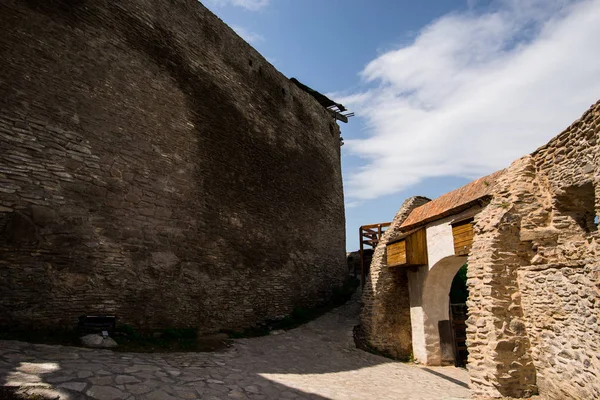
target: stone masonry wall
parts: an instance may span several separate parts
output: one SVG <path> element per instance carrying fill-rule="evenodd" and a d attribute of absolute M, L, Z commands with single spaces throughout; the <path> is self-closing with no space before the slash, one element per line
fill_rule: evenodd
<path fill-rule="evenodd" d="M 468 330 L 469 352 L 469 367 L 474 395 L 478 397 L 524 396 L 537 391 L 546 399 L 583 399 L 600 398 L 600 332 L 598 322 L 600 315 L 600 237 L 594 218 L 600 213 L 600 101 L 566 130 L 534 153 L 514 162 L 504 176 L 491 203 L 476 219 L 476 233 L 469 261 L 469 283 L 470 289 Z"/>
<path fill-rule="evenodd" d="M 475 217 L 474 231 L 475 235 L 472 248 L 468 258 L 468 272 L 469 298 L 467 302 L 469 317 L 467 321 L 468 366 L 474 397 L 527 397 L 537 392 L 536 381 L 536 373 L 531 356 L 531 345 L 525 330 L 521 300 L 517 279 L 517 272 L 520 267 L 527 264 L 530 257 L 531 247 L 519 242 L 519 201 L 514 205 L 497 197 L 525 194 L 523 190 L 519 190 L 518 185 L 527 180 L 532 181 L 535 177 L 533 167 L 528 159 L 515 163 L 509 169 L 496 183 L 497 193 L 488 207 Z"/>
<path fill-rule="evenodd" d="M 194 327 L 206 332 L 222 329 L 237 329 L 291 312 L 295 306 L 310 306 L 325 300 L 333 286 L 341 284 L 346 275 L 344 217 L 338 126 L 317 102 L 286 79 L 229 28 L 195 0 L 148 1 L 70 0 L 7 0 L 0 3 L 0 325 L 47 327 L 72 326 L 77 316 L 88 313 L 114 313 L 124 322 L 141 328 Z"/>
<path fill-rule="evenodd" d="M 428 198 L 416 196 L 408 199 L 403 203 L 390 226 L 383 235 L 373 254 L 369 272 L 363 291 L 362 300 L 363 304 L 360 329 L 367 346 L 397 359 L 408 359 L 412 354 L 412 349 L 410 304 L 407 272 L 405 268 L 388 268 L 386 261 L 386 245 L 398 232 L 401 225 L 413 209 L 430 201 Z"/>

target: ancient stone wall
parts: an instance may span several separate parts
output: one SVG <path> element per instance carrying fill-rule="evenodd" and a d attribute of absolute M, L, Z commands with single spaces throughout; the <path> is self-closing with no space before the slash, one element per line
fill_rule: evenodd
<path fill-rule="evenodd" d="M 536 385 L 536 375 L 530 353 L 530 343 L 524 328 L 523 316 L 517 280 L 517 270 L 523 265 L 527 264 L 528 246 L 519 242 L 519 221 L 510 205 L 495 196 L 489 206 L 475 217 L 475 233 L 474 242 L 468 260 L 468 272 L 469 298 L 467 302 L 469 317 L 467 323 L 468 367 L 475 396 L 486 397 L 526 397 L 537 392 Z M 535 175 L 530 164 L 515 163 L 497 182 L 497 191 L 508 194 L 515 190 L 510 184 L 525 179 L 533 179 Z"/>
<path fill-rule="evenodd" d="M 475 395 L 481 397 L 524 396 L 537 391 L 548 399 L 577 399 L 600 398 L 600 331 L 598 323 L 600 312 L 600 238 L 594 219 L 600 212 L 600 103 L 597 103 L 569 128 L 536 152 L 513 163 L 504 176 L 490 205 L 476 217 L 476 232 L 473 249 L 469 257 L 469 284 L 470 288 L 468 332 L 469 348 L 469 369 Z"/>
<path fill-rule="evenodd" d="M 361 325 L 358 333 L 365 345 L 382 353 L 398 359 L 407 359 L 411 357 L 412 353 L 410 302 L 409 297 L 407 272 L 405 268 L 388 268 L 386 260 L 386 245 L 399 231 L 400 226 L 408 216 L 413 209 L 429 201 L 427 198 L 416 196 L 408 199 L 403 203 L 390 226 L 383 235 L 373 254 L 369 274 L 366 281 L 362 297 L 363 306 L 361 314 Z"/>
<path fill-rule="evenodd" d="M 467 324 L 468 366 L 474 398 L 526 397 L 539 392 L 544 399 L 600 399 L 600 234 L 597 227 L 600 207 L 600 101 L 566 130 L 537 151 L 516 161 L 504 173 L 494 174 L 494 185 L 486 195 L 492 195 L 488 204 L 475 215 L 473 244 L 468 257 L 469 317 Z M 423 266 L 407 274 L 405 269 L 387 268 L 385 264 L 385 246 L 414 208 L 426 202 L 413 197 L 404 203 L 394 222 L 375 251 L 369 280 L 365 288 L 360 333 L 369 346 L 397 358 L 405 358 L 414 350 L 418 360 L 435 363 L 434 357 L 441 344 L 434 340 L 426 351 L 420 351 L 424 344 L 418 335 L 422 326 L 416 322 L 412 327 L 413 341 L 411 345 L 410 313 L 424 319 L 435 317 L 435 305 L 419 314 L 419 306 L 425 302 L 438 304 L 445 311 L 443 292 L 448 292 L 454 273 L 461 264 L 441 266 L 448 288 L 440 291 L 440 299 L 421 289 Z M 449 231 L 443 238 L 427 234 L 428 250 L 444 247 L 442 241 L 452 237 Z M 470 193 L 466 185 L 450 197 Z M 444 213 L 437 216 L 436 224 L 443 223 Z M 454 254 L 453 249 L 446 242 L 446 247 Z"/>
<path fill-rule="evenodd" d="M 70 0 L 7 0 L 0 3 L 0 324 L 55 327 L 73 324 L 76 317 L 86 313 L 115 313 L 124 322 L 141 328 L 196 327 L 203 331 L 241 328 L 291 312 L 295 306 L 310 306 L 322 301 L 346 277 L 344 219 L 338 126 L 317 102 L 290 82 L 216 17 L 195 0 L 148 1 Z"/>

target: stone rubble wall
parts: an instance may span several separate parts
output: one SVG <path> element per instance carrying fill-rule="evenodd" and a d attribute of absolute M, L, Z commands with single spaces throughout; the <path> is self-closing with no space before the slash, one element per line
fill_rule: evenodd
<path fill-rule="evenodd" d="M 382 236 L 374 252 L 370 266 L 370 271 L 363 289 L 360 334 L 365 341 L 366 346 L 397 359 L 406 360 L 412 356 L 412 349 L 410 304 L 407 272 L 405 268 L 388 268 L 386 260 L 386 245 L 400 230 L 401 225 L 413 209 L 430 201 L 424 197 L 417 196 L 408 199 L 403 203 L 390 226 Z"/>
<path fill-rule="evenodd" d="M 470 316 L 468 322 L 469 366 L 474 397 L 526 396 L 537 391 L 546 399 L 583 399 L 600 398 L 600 334 L 598 320 L 600 313 L 600 234 L 592 219 L 600 213 L 600 101 L 566 130 L 534 153 L 514 162 L 503 177 L 489 206 L 476 217 L 474 245 L 469 258 Z"/>
<path fill-rule="evenodd" d="M 116 314 L 122 322 L 141 328 L 196 327 L 203 332 L 243 328 L 323 301 L 346 278 L 344 213 L 338 126 L 315 100 L 297 88 L 221 21 L 195 0 L 113 2 L 108 0 L 7 0 L 0 3 L 0 325 L 42 328 L 72 326 L 80 314 Z"/>
<path fill-rule="evenodd" d="M 517 279 L 517 271 L 531 257 L 530 247 L 519 242 L 519 219 L 517 207 L 499 198 L 501 192 L 510 197 L 518 188 L 513 183 L 522 184 L 535 178 L 531 162 L 527 158 L 515 163 L 497 182 L 497 194 L 487 208 L 475 217 L 473 246 L 468 258 L 468 272 L 469 298 L 467 302 L 469 317 L 467 321 L 468 368 L 475 397 L 527 397 L 537 392 L 536 381 L 536 374 L 530 352 L 530 343 L 524 327 L 523 312 Z"/>
<path fill-rule="evenodd" d="M 532 356 L 538 369 L 538 385 L 541 393 L 550 399 L 593 399 L 600 398 L 600 331 L 598 323 L 600 317 L 599 300 L 600 266 L 598 262 L 584 262 L 579 263 L 532 266 L 519 271 L 519 284 L 523 298 L 523 306 L 527 316 L 527 328 L 531 337 L 532 349 Z"/>

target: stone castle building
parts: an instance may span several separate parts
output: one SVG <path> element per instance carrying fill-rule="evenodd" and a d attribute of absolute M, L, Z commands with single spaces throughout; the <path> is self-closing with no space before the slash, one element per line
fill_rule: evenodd
<path fill-rule="evenodd" d="M 537 393 L 548 399 L 599 399 L 600 395 L 600 236 L 598 229 L 600 210 L 600 101 L 566 130 L 533 153 L 514 162 L 511 166 L 431 201 L 423 197 L 414 197 L 405 201 L 390 227 L 376 248 L 363 295 L 364 304 L 359 331 L 367 346 L 397 358 L 413 358 L 426 365 L 454 364 L 460 354 L 449 295 L 453 279 L 461 267 L 467 263 L 469 297 L 466 306 L 468 313 L 465 332 L 472 392 L 476 398 L 525 397 Z"/>
<path fill-rule="evenodd" d="M 194 327 L 205 332 L 227 329 L 240 329 L 324 301 L 346 277 L 344 213 L 341 173 L 339 128 L 328 111 L 289 80 L 196 0 L 151 1 L 69 0 L 8 0 L 0 2 L 0 325 L 53 328 L 73 325 L 81 314 L 116 314 L 121 321 L 139 328 Z"/>

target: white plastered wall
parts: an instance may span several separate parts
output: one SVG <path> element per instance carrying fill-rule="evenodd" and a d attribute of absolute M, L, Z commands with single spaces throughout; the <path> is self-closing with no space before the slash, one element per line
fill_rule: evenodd
<path fill-rule="evenodd" d="M 408 272 L 410 302 L 411 308 L 411 321 L 413 352 L 414 359 L 424 364 L 431 365 L 442 365 L 442 358 L 438 325 L 439 321 L 449 320 L 449 291 L 454 277 L 462 265 L 466 264 L 467 256 L 454 256 L 454 242 L 452 232 L 452 223 L 471 218 L 482 210 L 478 205 L 462 212 L 430 223 L 426 226 L 426 232 L 428 264 Z"/>

